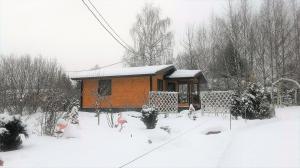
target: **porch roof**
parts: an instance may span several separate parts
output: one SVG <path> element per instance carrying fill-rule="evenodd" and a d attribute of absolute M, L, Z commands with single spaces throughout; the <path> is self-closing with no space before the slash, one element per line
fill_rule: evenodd
<path fill-rule="evenodd" d="M 175 71 L 171 74 L 166 77 L 171 79 L 175 78 L 193 78 L 198 76 L 202 74 L 200 70 L 177 70 Z"/>

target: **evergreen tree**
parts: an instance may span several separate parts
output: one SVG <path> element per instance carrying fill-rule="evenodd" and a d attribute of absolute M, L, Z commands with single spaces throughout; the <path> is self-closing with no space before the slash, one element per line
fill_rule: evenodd
<path fill-rule="evenodd" d="M 264 93 L 259 107 L 259 113 L 257 113 L 256 118 L 262 119 L 266 118 L 270 118 L 273 113 L 274 115 L 274 110 L 275 109 L 271 108 L 271 100 L 268 94 Z"/>
<path fill-rule="evenodd" d="M 26 138 L 27 136 L 28 138 L 28 134 L 26 130 L 26 127 L 22 122 L 19 116 L 10 116 L 5 114 L 1 114 L 0 117 L 0 151 L 6 151 L 11 150 L 18 149 L 21 144 L 22 144 L 22 140 L 20 136 L 20 134 L 24 134 Z"/>
<path fill-rule="evenodd" d="M 231 105 L 230 112 L 232 116 L 233 116 L 236 120 L 238 116 L 241 116 L 242 110 L 241 100 L 238 94 L 237 93 L 236 91 L 233 95 Z"/>
<path fill-rule="evenodd" d="M 157 123 L 158 119 L 157 120 L 158 112 L 155 108 L 145 107 L 143 107 L 142 112 L 141 110 L 142 114 L 141 121 L 143 121 L 146 126 L 147 129 L 154 129 Z"/>
<path fill-rule="evenodd" d="M 232 115 L 236 118 L 239 116 L 242 116 L 242 118 L 249 119 L 263 119 L 271 117 L 271 115 L 274 111 L 275 110 L 270 108 L 270 99 L 267 94 L 263 92 L 261 88 L 255 83 L 250 83 L 244 92 L 241 96 L 241 98 L 236 94 L 233 95 L 232 105 L 230 111 Z"/>
<path fill-rule="evenodd" d="M 242 100 L 243 107 L 243 111 L 241 115 L 243 118 L 250 119 L 255 119 L 260 110 L 261 109 L 259 109 L 262 98 L 262 94 L 258 85 L 254 83 L 250 83 L 246 89 L 243 95 Z"/>

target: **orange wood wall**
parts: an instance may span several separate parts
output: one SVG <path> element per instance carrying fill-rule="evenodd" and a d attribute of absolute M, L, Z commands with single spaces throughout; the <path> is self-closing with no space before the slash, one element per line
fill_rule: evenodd
<path fill-rule="evenodd" d="M 127 77 L 111 78 L 112 86 L 111 95 L 107 96 L 106 100 L 102 101 L 100 105 L 103 108 L 140 108 L 147 102 L 148 96 L 150 89 L 150 76 L 142 76 L 140 77 Z M 98 80 L 96 79 L 92 79 L 88 80 L 83 80 L 83 93 L 82 104 L 83 108 L 95 108 L 95 103 L 97 98 Z M 153 82 L 153 88 L 156 87 L 157 89 L 157 82 Z"/>
<path fill-rule="evenodd" d="M 167 88 L 167 82 L 168 81 L 164 80 L 163 79 L 163 75 L 156 75 L 152 77 L 152 89 L 153 91 L 157 91 L 158 89 L 158 85 L 156 84 L 158 84 L 157 80 L 159 79 L 163 80 L 163 91 L 164 90 L 168 89 Z"/>

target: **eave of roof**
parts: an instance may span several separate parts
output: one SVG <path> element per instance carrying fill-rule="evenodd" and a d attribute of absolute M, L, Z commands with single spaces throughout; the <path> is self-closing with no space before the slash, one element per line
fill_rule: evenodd
<path fill-rule="evenodd" d="M 111 78 L 126 77 L 145 76 L 154 75 L 167 72 L 171 70 L 176 70 L 176 68 L 172 65 L 158 65 L 156 66 L 148 66 L 138 67 L 118 68 L 106 68 L 95 70 L 86 71 L 74 72 L 70 72 L 69 75 L 71 79 L 76 80 L 88 79 L 105 78 Z"/>

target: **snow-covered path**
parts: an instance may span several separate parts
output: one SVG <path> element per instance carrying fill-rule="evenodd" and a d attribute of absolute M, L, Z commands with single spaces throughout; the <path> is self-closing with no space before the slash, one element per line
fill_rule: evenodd
<path fill-rule="evenodd" d="M 224 124 L 219 123 L 217 127 L 211 125 L 207 122 L 203 122 L 204 125 L 201 125 L 190 132 L 180 137 L 159 149 L 140 159 L 126 167 L 216 167 L 219 160 L 230 138 L 230 134 L 205 135 L 207 131 L 212 129 L 225 131 L 224 128 Z"/>
<path fill-rule="evenodd" d="M 236 130 L 232 139 L 232 140 L 224 154 L 224 158 L 220 162 L 219 166 L 222 167 L 300 167 L 300 107 L 290 107 L 288 108 L 278 109 L 276 118 L 272 119 L 268 121 L 250 123 L 244 128 Z"/>
<path fill-rule="evenodd" d="M 127 163 L 137 157 L 169 141 L 175 137 L 179 137 L 158 149 L 135 161 L 124 167 L 300 167 L 300 107 L 290 107 L 277 110 L 277 117 L 269 120 L 255 120 L 244 122 L 244 120 L 234 120 L 232 132 L 228 130 L 230 121 L 226 118 L 211 116 L 200 117 L 195 121 L 191 120 L 184 114 L 177 114 L 171 115 L 167 118 L 160 117 L 157 128 L 153 130 L 146 130 L 142 122 L 138 119 L 133 117 L 127 116 L 128 124 L 121 133 L 115 128 L 109 128 L 105 122 L 105 115 L 102 115 L 100 126 L 97 126 L 97 120 L 92 113 L 80 113 L 80 126 L 79 133 L 80 137 L 69 139 L 37 136 L 32 134 L 29 139 L 24 140 L 24 146 L 21 150 L 0 153 L 7 167 L 119 167 Z M 171 135 L 158 128 L 161 126 L 170 126 L 171 130 Z M 218 130 L 223 131 L 219 134 L 211 135 L 204 135 L 209 130 Z M 153 141 L 152 144 L 148 144 L 149 137 Z M 125 113 L 131 115 L 137 115 L 137 113 Z"/>
<path fill-rule="evenodd" d="M 247 123 L 241 123 L 237 120 L 232 123 L 240 125 L 230 133 L 224 134 L 207 136 L 198 133 L 206 129 L 203 126 L 195 129 L 193 133 L 187 134 L 164 147 L 166 149 L 160 149 L 133 163 L 127 167 L 139 167 L 147 165 L 147 167 L 193 167 L 197 166 L 204 167 L 300 167 L 300 107 L 290 107 L 288 108 L 278 109 L 276 118 L 260 121 L 262 120 L 247 121 Z M 213 126 L 206 126 L 208 128 L 213 128 Z M 218 122 L 212 122 L 215 124 Z"/>

